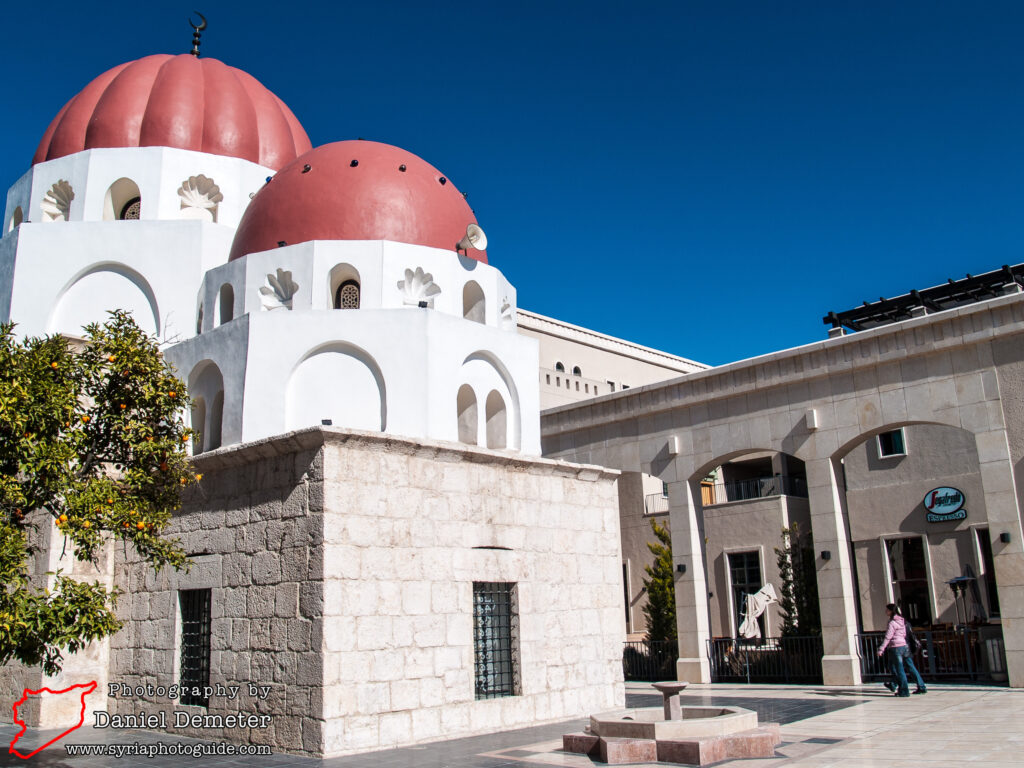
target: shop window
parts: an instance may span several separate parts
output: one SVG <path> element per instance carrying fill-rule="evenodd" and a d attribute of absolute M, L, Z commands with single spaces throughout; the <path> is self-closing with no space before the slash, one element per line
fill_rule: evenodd
<path fill-rule="evenodd" d="M 906 446 L 904 430 L 903 428 L 879 434 L 877 438 L 879 458 L 902 456 L 906 455 Z"/>
<path fill-rule="evenodd" d="M 1001 613 L 999 603 L 997 586 L 995 578 L 993 557 L 990 534 L 988 528 L 978 528 L 976 532 L 979 548 L 981 572 L 981 578 L 983 582 L 986 596 L 988 612 L 990 618 L 1000 617 Z"/>
<path fill-rule="evenodd" d="M 727 553 L 728 560 L 734 612 L 732 632 L 734 636 L 738 631 L 745 610 L 746 596 L 757 592 L 762 587 L 760 561 L 760 553 L 756 551 Z M 765 617 L 763 613 L 758 620 L 761 631 L 762 637 L 766 636 L 765 623 Z"/>
<path fill-rule="evenodd" d="M 518 694 L 518 611 L 515 583 L 503 582 L 473 582 L 474 676 L 475 699 L 484 699 L 512 696 Z"/>
<path fill-rule="evenodd" d="M 931 625 L 932 619 L 925 549 L 925 540 L 921 537 L 908 537 L 885 541 L 893 593 L 893 600 L 901 609 L 905 617 L 914 625 Z"/>
<path fill-rule="evenodd" d="M 338 288 L 335 294 L 334 305 L 335 309 L 358 309 L 360 305 L 360 286 L 358 282 L 354 280 L 345 280 Z"/>
<path fill-rule="evenodd" d="M 211 620 L 211 589 L 197 589 L 195 590 L 183 590 L 179 592 L 180 624 L 180 670 L 179 681 L 182 688 L 181 705 L 207 706 L 209 702 L 201 691 L 209 685 L 210 676 Z"/>
<path fill-rule="evenodd" d="M 555 367 L 555 371 L 564 373 L 565 369 L 564 364 L 560 362 L 556 362 Z"/>

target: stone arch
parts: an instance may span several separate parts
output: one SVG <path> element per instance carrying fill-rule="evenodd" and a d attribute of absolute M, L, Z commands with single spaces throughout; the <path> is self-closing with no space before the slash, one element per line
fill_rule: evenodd
<path fill-rule="evenodd" d="M 463 361 L 461 381 L 477 381 L 477 391 L 497 390 L 505 403 L 506 438 L 504 447 L 513 450 L 519 450 L 521 442 L 521 418 L 519 393 L 513 378 L 503 363 L 492 352 L 481 350 L 471 354 Z"/>
<path fill-rule="evenodd" d="M 159 309 L 155 293 L 146 279 L 138 272 L 123 264 L 115 262 L 101 262 L 87 267 L 72 277 L 58 293 L 48 325 L 48 332 L 60 332 L 80 335 L 82 326 L 94 322 L 105 322 L 112 309 L 124 309 L 130 312 L 143 330 L 150 334 L 157 334 L 161 328 Z"/>
<path fill-rule="evenodd" d="M 24 218 L 23 211 L 21 206 L 16 206 L 13 212 L 6 231 L 11 232 L 23 223 Z"/>
<path fill-rule="evenodd" d="M 487 448 L 504 449 L 508 447 L 507 430 L 507 413 L 504 399 L 498 391 L 490 390 L 485 403 Z"/>
<path fill-rule="evenodd" d="M 486 323 L 486 301 L 484 293 L 480 286 L 476 281 L 470 280 L 465 283 L 463 290 L 463 317 L 468 320 L 482 324 Z"/>
<path fill-rule="evenodd" d="M 218 321 L 218 325 L 222 325 L 232 320 L 234 316 L 234 293 L 232 284 L 226 282 L 222 284 L 218 292 L 217 299 L 216 317 Z"/>
<path fill-rule="evenodd" d="M 194 402 L 202 403 L 200 413 L 193 407 L 193 429 L 200 432 L 199 436 L 193 440 L 194 452 L 208 451 L 220 447 L 222 441 L 223 425 L 224 389 L 223 375 L 218 365 L 210 359 L 204 359 L 195 365 L 189 375 L 188 382 L 188 391 Z"/>
<path fill-rule="evenodd" d="M 387 424 L 387 403 L 385 379 L 376 360 L 366 351 L 354 345 L 343 342 L 332 342 L 315 348 L 304 355 L 292 371 L 286 388 L 285 423 L 288 430 L 318 425 L 329 418 L 334 425 L 371 431 L 385 431 Z"/>
<path fill-rule="evenodd" d="M 478 434 L 479 428 L 477 399 L 473 388 L 467 384 L 463 384 L 459 389 L 457 395 L 457 408 L 458 438 L 459 442 L 474 445 L 478 445 Z"/>
<path fill-rule="evenodd" d="M 141 193 L 137 184 L 131 179 L 127 177 L 121 177 L 112 183 L 105 193 L 102 218 L 104 221 L 125 220 L 135 220 L 141 218 Z"/>
<path fill-rule="evenodd" d="M 336 309 L 349 308 L 359 308 L 361 304 L 361 280 L 359 272 L 353 265 L 346 263 L 339 263 L 332 268 L 329 274 L 329 289 L 328 306 L 332 306 Z"/>

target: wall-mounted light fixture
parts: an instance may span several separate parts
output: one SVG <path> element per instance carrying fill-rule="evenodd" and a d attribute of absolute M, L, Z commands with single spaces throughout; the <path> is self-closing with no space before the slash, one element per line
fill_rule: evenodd
<path fill-rule="evenodd" d="M 828 550 L 823 550 L 821 553 L 821 559 L 827 561 L 831 559 L 831 552 Z"/>
<path fill-rule="evenodd" d="M 686 572 L 686 565 L 683 563 L 679 563 L 676 567 L 676 571 L 681 574 Z"/>
<path fill-rule="evenodd" d="M 1002 532 L 1000 535 L 1000 541 L 1003 543 L 1010 543 L 1011 539 L 1011 536 L 1009 532 Z"/>
<path fill-rule="evenodd" d="M 668 455 L 673 456 L 680 454 L 679 437 L 674 435 L 668 438 L 667 445 L 667 451 Z"/>

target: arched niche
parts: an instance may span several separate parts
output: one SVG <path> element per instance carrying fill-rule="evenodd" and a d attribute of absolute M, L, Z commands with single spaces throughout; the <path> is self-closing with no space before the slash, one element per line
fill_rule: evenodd
<path fill-rule="evenodd" d="M 224 283 L 219 290 L 217 300 L 217 316 L 219 325 L 229 322 L 233 319 L 234 305 L 234 294 L 232 285 L 229 283 Z"/>
<path fill-rule="evenodd" d="M 483 290 L 476 281 L 469 281 L 464 285 L 463 294 L 463 315 L 465 319 L 482 324 L 486 323 L 486 302 Z"/>
<path fill-rule="evenodd" d="M 18 205 L 14 210 L 8 225 L 8 232 L 12 231 L 18 227 L 23 222 L 24 218 L 22 207 Z"/>
<path fill-rule="evenodd" d="M 521 431 L 521 420 L 518 391 L 514 381 L 504 364 L 491 352 L 482 350 L 469 355 L 464 361 L 459 373 L 459 380 L 471 386 L 475 392 L 497 392 L 504 404 L 504 440 L 494 440 L 502 444 L 498 447 L 516 450 L 520 449 Z M 487 400 L 481 403 L 486 413 L 478 444 L 487 443 L 487 421 L 486 416 Z M 490 415 L 498 415 L 496 411 Z"/>
<path fill-rule="evenodd" d="M 359 271 L 351 264 L 343 263 L 334 266 L 329 273 L 329 305 L 337 309 L 358 309 L 361 305 L 361 281 Z"/>
<path fill-rule="evenodd" d="M 133 180 L 123 177 L 115 181 L 107 190 L 104 198 L 103 221 L 126 220 L 135 220 L 141 218 L 141 194 L 138 186 Z"/>
<path fill-rule="evenodd" d="M 191 427 L 193 431 L 192 438 L 192 451 L 194 455 L 202 452 L 202 439 L 205 431 L 206 411 L 206 402 L 203 397 L 192 395 L 191 416 Z"/>
<path fill-rule="evenodd" d="M 486 401 L 486 436 L 488 448 L 504 449 L 508 447 L 507 432 L 507 413 L 504 399 L 495 389 L 488 394 Z"/>
<path fill-rule="evenodd" d="M 160 314 L 155 294 L 148 282 L 141 274 L 123 264 L 106 262 L 93 265 L 74 276 L 59 293 L 48 327 L 48 332 L 57 332 L 81 337 L 83 327 L 92 322 L 103 323 L 109 319 L 109 310 L 124 309 L 132 314 L 136 322 L 145 333 L 156 335 L 160 328 Z"/>
<path fill-rule="evenodd" d="M 478 445 L 478 412 L 476 395 L 471 386 L 464 384 L 459 388 L 457 395 L 457 408 L 458 436 L 459 442 L 474 445 Z"/>
<path fill-rule="evenodd" d="M 387 404 L 385 381 L 377 363 L 367 352 L 351 344 L 336 342 L 317 348 L 306 355 L 291 373 L 286 390 L 285 423 L 288 430 L 318 425 L 329 418 L 335 426 L 372 431 L 386 430 Z"/>
<path fill-rule="evenodd" d="M 224 397 L 224 389 L 223 376 L 217 364 L 208 358 L 196 364 L 190 373 L 188 380 L 188 391 L 194 402 L 192 429 L 201 432 L 193 441 L 193 450 L 197 453 L 214 449 L 220 447 L 222 440 Z"/>

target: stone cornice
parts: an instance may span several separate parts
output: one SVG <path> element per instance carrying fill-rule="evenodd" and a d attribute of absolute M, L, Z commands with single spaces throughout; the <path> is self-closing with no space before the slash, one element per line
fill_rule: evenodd
<path fill-rule="evenodd" d="M 629 357 L 643 362 L 657 365 L 685 373 L 690 369 L 707 370 L 707 365 L 584 328 L 559 320 L 528 311 L 517 307 L 517 325 L 535 332 L 554 336 L 598 349 Z"/>
<path fill-rule="evenodd" d="M 532 474 L 557 475 L 585 481 L 614 480 L 620 473 L 616 470 L 593 465 L 578 464 L 565 461 L 524 456 L 516 452 L 495 450 L 447 442 L 413 439 L 373 432 L 332 427 L 312 427 L 246 443 L 229 446 L 195 456 L 193 462 L 200 473 L 240 467 L 257 460 L 296 454 L 303 451 L 315 450 L 328 445 L 344 446 L 369 452 L 384 452 L 421 457 L 444 462 L 467 462 L 477 464 L 498 464 Z"/>
<path fill-rule="evenodd" d="M 922 317 L 780 351 L 689 374 L 673 379 L 546 410 L 541 415 L 542 438 L 611 424 L 732 397 L 789 385 L 806 384 L 817 379 L 874 367 L 878 365 L 965 347 L 1024 332 L 1024 294 L 1013 294 Z"/>

